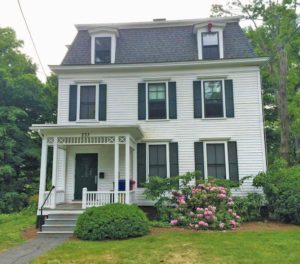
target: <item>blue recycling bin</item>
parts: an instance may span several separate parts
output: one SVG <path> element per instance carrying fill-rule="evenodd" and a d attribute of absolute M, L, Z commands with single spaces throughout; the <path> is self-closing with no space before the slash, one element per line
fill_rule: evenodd
<path fill-rule="evenodd" d="M 125 179 L 119 179 L 119 191 L 125 191 Z"/>

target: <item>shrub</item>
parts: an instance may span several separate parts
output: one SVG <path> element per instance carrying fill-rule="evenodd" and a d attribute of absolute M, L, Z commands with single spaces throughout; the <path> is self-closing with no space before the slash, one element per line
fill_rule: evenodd
<path fill-rule="evenodd" d="M 288 167 L 282 166 L 277 166 L 277 164 L 266 173 L 262 173 L 255 177 L 253 184 L 258 187 L 263 187 L 264 192 L 268 203 L 268 210 L 272 217 L 278 220 L 282 221 L 296 224 L 300 224 L 300 166 Z"/>
<path fill-rule="evenodd" d="M 0 194 L 0 213 L 7 213 L 18 212 L 28 205 L 28 196 L 26 193 L 10 192 L 5 192 L 7 193 Z"/>
<path fill-rule="evenodd" d="M 173 192 L 173 196 L 176 201 L 176 206 L 170 224 L 187 227 L 194 229 L 205 229 L 220 230 L 236 228 L 240 222 L 240 217 L 235 212 L 233 207 L 234 203 L 231 197 L 229 189 L 222 186 L 217 186 L 211 182 L 204 184 L 199 184 L 196 186 L 191 188 L 187 188 L 180 191 Z"/>
<path fill-rule="evenodd" d="M 264 199 L 262 195 L 255 193 L 251 193 L 244 197 L 235 197 L 234 200 L 234 204 L 235 202 L 234 208 L 236 211 L 238 215 L 240 215 L 244 222 L 249 221 L 259 220 L 262 218 L 261 215 L 261 210 L 263 203 Z"/>
<path fill-rule="evenodd" d="M 82 215 L 80 215 L 77 221 L 75 231 L 75 235 L 79 238 L 86 240 L 93 240 L 116 239 L 126 239 L 124 238 L 143 236 L 149 232 L 149 222 L 144 212 L 134 205 L 111 204 L 101 207 L 95 207 L 87 209 Z"/>

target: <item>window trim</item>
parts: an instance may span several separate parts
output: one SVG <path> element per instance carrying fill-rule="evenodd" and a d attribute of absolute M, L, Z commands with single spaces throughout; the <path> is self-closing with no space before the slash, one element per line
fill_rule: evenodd
<path fill-rule="evenodd" d="M 170 178 L 170 168 L 169 163 L 170 165 L 169 150 L 169 142 L 161 142 L 157 141 L 159 142 L 146 142 L 146 183 L 150 182 L 149 181 L 149 146 L 152 145 L 166 145 L 166 163 L 167 173 L 166 178 Z"/>
<path fill-rule="evenodd" d="M 95 64 L 95 42 L 96 38 L 106 37 L 110 37 L 111 39 L 111 59 L 110 63 L 104 63 L 105 65 L 108 64 L 114 64 L 115 62 L 116 44 L 116 38 L 115 34 L 111 33 L 97 33 L 99 34 L 95 34 L 91 35 L 91 64 Z"/>
<path fill-rule="evenodd" d="M 144 120 L 149 121 L 154 121 L 169 120 L 169 92 L 168 81 L 149 81 L 147 82 L 146 83 L 146 119 Z M 154 84 L 157 83 L 163 83 L 165 84 L 166 92 L 166 118 L 157 119 L 153 119 L 149 118 L 149 97 L 148 99 L 149 91 L 149 84 Z"/>
<path fill-rule="evenodd" d="M 229 167 L 228 150 L 228 141 L 204 141 L 203 144 L 203 148 L 204 170 L 204 179 L 208 179 L 208 172 L 207 155 L 207 144 L 224 144 L 225 164 L 226 178 L 224 179 L 229 180 Z"/>
<path fill-rule="evenodd" d="M 207 33 L 207 24 L 203 25 L 200 27 L 196 29 L 197 35 L 197 40 L 198 54 L 198 58 L 199 60 L 203 60 L 203 56 L 202 45 L 203 47 L 202 40 L 202 33 Z M 219 55 L 220 55 L 219 59 L 223 59 L 224 57 L 224 52 L 223 29 L 225 25 L 218 25 L 214 26 L 214 24 L 211 31 L 214 32 L 218 32 L 219 40 Z"/>
<path fill-rule="evenodd" d="M 99 118 L 99 110 L 98 112 L 99 106 L 99 84 L 97 83 L 80 83 L 82 84 L 78 84 L 77 93 L 77 109 L 76 118 L 76 122 L 97 122 Z M 80 101 L 81 87 L 84 86 L 95 86 L 95 118 L 93 119 L 80 119 Z"/>
<path fill-rule="evenodd" d="M 206 119 L 207 120 L 211 119 L 214 120 L 219 119 L 224 120 L 222 119 L 227 119 L 226 116 L 227 116 L 226 109 L 225 91 L 225 79 L 207 79 L 205 80 L 201 80 L 201 88 L 202 86 L 201 93 L 201 101 L 202 115 L 202 119 Z M 222 96 L 223 112 L 223 116 L 217 117 L 206 117 L 205 114 L 205 88 L 204 83 L 207 82 L 211 82 L 209 81 L 213 82 L 217 81 L 221 81 L 222 89 Z"/>

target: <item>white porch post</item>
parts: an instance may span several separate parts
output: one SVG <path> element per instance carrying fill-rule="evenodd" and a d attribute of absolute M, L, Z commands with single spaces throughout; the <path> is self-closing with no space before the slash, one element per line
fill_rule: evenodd
<path fill-rule="evenodd" d="M 133 149 L 133 178 L 136 183 L 135 188 L 137 185 L 137 152 L 136 145 Z"/>
<path fill-rule="evenodd" d="M 125 192 L 126 190 L 125 203 L 128 204 L 129 204 L 130 198 L 129 200 L 130 191 L 130 187 L 129 183 L 130 179 L 130 137 L 128 136 L 126 136 L 125 151 Z"/>
<path fill-rule="evenodd" d="M 114 154 L 114 202 L 117 203 L 118 203 L 119 182 L 119 140 L 118 136 L 115 136 Z"/>
<path fill-rule="evenodd" d="M 38 209 L 40 209 L 44 201 L 44 196 L 46 185 L 47 166 L 47 156 L 48 150 L 47 139 L 45 136 L 42 140 L 41 158 L 40 175 L 39 194 L 39 202 Z"/>
<path fill-rule="evenodd" d="M 52 173 L 52 186 L 55 186 L 56 188 L 57 169 L 57 157 L 58 151 L 57 138 L 54 138 L 53 149 L 53 156 Z M 56 189 L 57 188 L 53 189 L 51 197 L 51 206 L 50 206 L 52 209 L 56 207 Z"/>

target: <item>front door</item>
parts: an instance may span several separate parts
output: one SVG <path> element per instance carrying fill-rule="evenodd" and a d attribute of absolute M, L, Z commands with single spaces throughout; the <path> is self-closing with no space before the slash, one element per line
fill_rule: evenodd
<path fill-rule="evenodd" d="M 82 190 L 85 186 L 86 187 L 88 191 L 96 191 L 97 189 L 97 181 L 98 161 L 98 154 L 76 154 L 75 178 L 75 190 L 74 199 L 77 200 L 81 200 L 82 198 Z"/>

